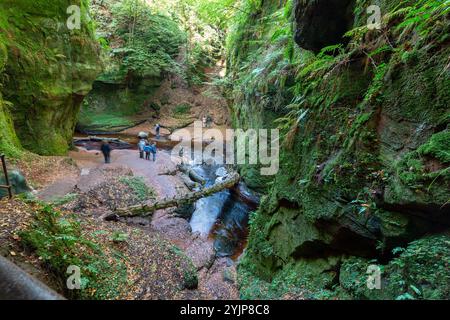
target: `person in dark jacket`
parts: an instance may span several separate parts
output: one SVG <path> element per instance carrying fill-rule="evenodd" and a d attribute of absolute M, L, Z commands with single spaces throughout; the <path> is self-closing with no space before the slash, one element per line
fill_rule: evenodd
<path fill-rule="evenodd" d="M 212 119 L 211 115 L 208 114 L 207 117 L 206 124 L 207 128 L 211 128 L 213 123 L 213 119 Z"/>
<path fill-rule="evenodd" d="M 161 128 L 160 124 L 157 124 L 155 127 L 156 134 L 156 138 L 159 139 L 160 139 L 160 132 Z"/>
<path fill-rule="evenodd" d="M 146 139 L 141 139 L 138 144 L 138 146 L 141 160 L 142 159 L 144 159 L 145 152 L 144 149 L 147 143 L 148 142 L 144 140 Z"/>
<path fill-rule="evenodd" d="M 102 152 L 104 156 L 105 162 L 107 164 L 111 163 L 111 151 L 112 151 L 111 147 L 107 141 L 105 141 L 104 143 L 103 141 L 101 148 L 101 152 Z"/>
<path fill-rule="evenodd" d="M 157 147 L 156 143 L 153 143 L 151 147 L 151 151 L 153 158 L 153 162 L 157 161 L 156 160 Z"/>

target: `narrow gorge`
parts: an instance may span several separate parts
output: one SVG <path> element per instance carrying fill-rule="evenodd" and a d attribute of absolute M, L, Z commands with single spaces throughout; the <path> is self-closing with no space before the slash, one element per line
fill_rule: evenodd
<path fill-rule="evenodd" d="M 182 299 L 245 300 L 448 300 L 450 296 L 450 24 L 450 2 L 445 0 L 188 0 L 155 2 L 143 0 L 3 0 L 0 4 L 0 153 L 5 155 L 14 198 L 9 199 L 7 190 L 0 188 L 0 254 L 62 298 L 110 300 Z M 241 151 L 214 145 L 223 138 L 228 147 L 231 132 L 267 132 L 275 129 L 280 138 L 270 141 L 279 171 L 272 175 L 262 175 L 263 140 L 249 140 L 249 147 L 259 148 L 258 163 L 252 162 L 251 150 L 243 153 L 251 161 L 230 164 L 217 161 L 218 153 L 232 159 Z M 0 271 L 0 298 L 15 283 Z M 68 268 L 76 267 L 82 276 L 74 280 L 75 290 L 68 287 Z M 157 154 L 148 153 L 148 160 L 140 158 L 140 140 Z M 189 136 L 187 148 L 176 149 L 183 136 Z M 106 144 L 110 151 L 110 160 L 101 156 Z M 156 206 L 172 199 L 183 200 L 163 207 Z M 142 214 L 118 214 L 132 209 Z M 0 173 L 0 186 L 9 184 Z M 206 191 L 208 197 L 192 197 Z"/>

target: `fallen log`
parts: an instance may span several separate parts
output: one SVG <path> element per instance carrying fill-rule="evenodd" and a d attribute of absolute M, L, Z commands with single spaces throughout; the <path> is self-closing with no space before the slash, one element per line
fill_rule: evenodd
<path fill-rule="evenodd" d="M 115 149 L 128 149 L 133 148 L 131 144 L 118 138 L 111 138 L 92 136 L 90 136 L 85 138 L 75 137 L 73 138 L 73 142 L 76 146 L 80 146 L 85 147 L 90 143 L 94 143 L 98 144 L 102 142 L 107 142 L 111 144 L 114 148 Z M 89 150 L 89 145 L 87 149 Z"/>
<path fill-rule="evenodd" d="M 178 170 L 179 169 L 174 169 L 176 170 L 168 170 L 164 172 L 160 173 L 158 173 L 158 176 L 175 176 L 177 174 Z"/>
<path fill-rule="evenodd" d="M 114 221 L 121 217 L 146 217 L 151 215 L 157 210 L 175 207 L 179 207 L 190 204 L 202 198 L 210 196 L 214 194 L 233 187 L 239 182 L 240 178 L 239 173 L 232 173 L 227 179 L 222 182 L 200 191 L 185 194 L 181 197 L 175 197 L 171 199 L 164 199 L 161 201 L 150 203 L 146 203 L 141 205 L 131 206 L 126 208 L 116 209 L 115 212 L 105 217 L 105 220 L 110 221 Z"/>
<path fill-rule="evenodd" d="M 74 142 L 83 142 L 87 141 L 100 142 L 104 142 L 102 141 L 109 142 L 125 142 L 117 138 L 112 138 L 93 136 L 90 136 L 86 137 L 75 137 L 73 138 Z"/>

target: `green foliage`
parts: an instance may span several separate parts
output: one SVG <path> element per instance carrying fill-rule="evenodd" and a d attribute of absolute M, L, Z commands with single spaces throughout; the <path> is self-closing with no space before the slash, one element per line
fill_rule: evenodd
<path fill-rule="evenodd" d="M 20 143 L 16 135 L 10 111 L 11 104 L 3 100 L 1 92 L 3 86 L 0 80 L 0 154 L 4 154 L 10 157 L 18 158 L 22 154 Z M 2 74 L 5 67 L 7 60 L 7 52 L 6 47 L 3 43 L 3 37 L 0 33 L 0 79 L 4 76 Z"/>
<path fill-rule="evenodd" d="M 177 106 L 176 106 L 174 110 L 175 117 L 176 116 L 182 116 L 190 113 L 192 106 L 188 104 L 181 104 Z"/>
<path fill-rule="evenodd" d="M 448 240 L 448 234 L 443 234 L 421 238 L 413 242 L 405 248 L 395 248 L 395 253 L 400 255 L 391 260 L 387 265 L 381 265 L 375 261 L 369 261 L 359 258 L 350 258 L 343 263 L 340 280 L 342 287 L 346 289 L 354 298 L 361 299 L 394 299 L 401 300 L 424 299 L 447 299 L 450 292 L 450 274 L 447 266 L 450 253 L 450 244 Z M 368 290 L 366 284 L 367 278 L 366 269 L 371 264 L 378 264 L 382 272 L 382 286 L 381 290 Z"/>
<path fill-rule="evenodd" d="M 217 30 L 221 30 L 225 31 L 228 27 L 228 25 L 234 15 L 236 10 L 235 6 L 238 1 L 236 0 L 188 0 L 185 2 L 191 3 L 195 12 L 199 18 L 201 20 L 211 26 Z"/>
<path fill-rule="evenodd" d="M 112 20 L 110 24 L 101 26 L 100 32 L 106 33 L 108 32 L 120 37 L 122 45 L 117 47 L 117 40 L 112 37 L 105 39 L 115 46 L 111 51 L 111 55 L 116 63 L 116 72 L 129 76 L 145 78 L 146 77 L 158 77 L 164 72 L 175 71 L 178 67 L 175 58 L 179 51 L 180 46 L 185 42 L 185 36 L 179 28 L 177 23 L 166 17 L 159 15 L 153 13 L 148 5 L 143 0 L 127 0 L 123 1 L 112 1 L 110 9 L 112 16 Z"/>
<path fill-rule="evenodd" d="M 62 197 L 55 199 L 52 201 L 52 205 L 56 206 L 56 207 L 60 206 L 64 206 L 63 205 L 73 201 L 78 197 L 78 194 L 74 193 L 70 193 L 68 194 L 67 194 Z"/>
<path fill-rule="evenodd" d="M 106 19 L 101 17 L 101 10 L 95 10 L 100 15 L 97 19 L 105 22 L 100 27 L 100 35 L 109 35 L 112 30 L 114 35 L 119 35 L 125 44 L 117 46 L 115 38 L 109 37 L 110 46 L 115 47 L 110 51 L 116 60 L 116 67 L 108 69 L 116 74 L 126 74 L 124 70 L 131 71 L 136 76 L 146 77 L 151 76 L 158 76 L 162 73 L 169 72 L 180 74 L 191 84 L 199 84 L 206 80 L 204 72 L 205 68 L 213 64 L 222 54 L 221 49 L 228 17 L 232 14 L 234 0 L 226 0 L 204 1 L 197 0 L 165 1 L 154 3 L 147 3 L 141 0 L 129 0 L 123 1 L 109 0 L 113 18 L 110 24 Z M 180 47 L 186 43 L 183 62 L 176 62 Z M 117 69 L 117 65 L 121 65 L 121 70 Z"/>
<path fill-rule="evenodd" d="M 197 273 L 195 269 L 191 267 L 190 269 L 184 271 L 184 287 L 189 290 L 197 289 L 198 285 L 198 277 Z"/>
<path fill-rule="evenodd" d="M 434 183 L 439 179 L 445 181 L 449 181 L 450 177 L 450 168 L 445 166 L 431 171 L 426 167 L 427 157 L 435 158 L 444 164 L 450 162 L 449 155 L 450 149 L 449 140 L 449 132 L 446 130 L 432 136 L 428 142 L 420 147 L 416 150 L 405 155 L 396 165 L 397 172 L 396 173 L 402 182 L 411 188 L 419 190 L 424 190 L 433 191 L 436 200 L 439 193 L 434 187 Z"/>
<path fill-rule="evenodd" d="M 180 25 L 187 35 L 187 44 L 185 48 L 181 73 L 190 85 L 198 85 L 208 80 L 205 71 L 208 67 L 213 67 L 217 61 L 223 58 L 223 43 L 228 28 L 228 24 L 235 10 L 234 6 L 235 0 L 215 0 L 211 1 L 199 0 L 183 0 L 179 1 L 163 1 L 151 5 L 152 9 L 164 15 L 172 16 Z"/>
<path fill-rule="evenodd" d="M 425 156 L 431 156 L 439 160 L 443 163 L 450 163 L 450 130 L 446 130 L 432 136 L 428 143 L 421 146 L 418 150 L 419 153 Z"/>
<path fill-rule="evenodd" d="M 405 14 L 405 18 L 397 27 L 398 29 L 407 30 L 415 29 L 420 35 L 420 36 L 425 38 L 427 36 L 432 32 L 432 28 L 437 21 L 445 16 L 450 13 L 450 3 L 446 0 L 421 0 L 417 1 L 414 1 L 414 4 L 408 7 L 400 9 Z"/>
<path fill-rule="evenodd" d="M 134 177 L 124 176 L 119 179 L 120 182 L 125 184 L 131 188 L 132 188 L 134 193 L 136 197 L 139 201 L 145 201 L 155 197 L 155 191 L 146 185 L 144 178 L 140 177 Z"/>
<path fill-rule="evenodd" d="M 266 12 L 260 1 L 242 1 L 233 19 L 233 23 L 227 38 L 228 78 L 229 87 L 226 92 L 233 98 L 236 108 L 235 112 L 240 114 L 235 125 L 241 127 L 249 126 L 241 121 L 249 115 L 260 114 L 269 117 L 282 111 L 291 97 L 288 87 L 292 80 L 292 71 L 296 54 L 291 23 L 291 11 L 292 1 L 284 5 L 275 6 Z M 261 112 L 264 110 L 270 113 Z M 264 39 L 260 36 L 264 34 Z"/>
<path fill-rule="evenodd" d="M 113 232 L 113 233 L 111 237 L 111 240 L 116 243 L 121 243 L 126 242 L 129 238 L 129 234 L 117 231 Z"/>
<path fill-rule="evenodd" d="M 78 266 L 81 270 L 81 279 L 82 289 L 78 291 L 68 292 L 71 298 L 90 299 L 115 299 L 127 279 L 126 268 L 122 259 L 117 256 L 112 258 L 105 255 L 100 246 L 86 238 L 82 233 L 82 227 L 79 221 L 73 216 L 64 215 L 49 205 L 37 205 L 35 220 L 30 228 L 20 235 L 26 245 L 34 249 L 36 253 L 48 266 L 60 283 L 62 288 L 65 288 L 68 266 Z"/>

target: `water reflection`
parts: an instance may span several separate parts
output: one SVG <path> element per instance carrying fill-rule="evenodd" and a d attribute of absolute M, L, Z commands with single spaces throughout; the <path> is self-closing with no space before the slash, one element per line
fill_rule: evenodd
<path fill-rule="evenodd" d="M 218 255 L 235 257 L 240 254 L 245 246 L 247 236 L 248 222 L 248 218 L 251 208 L 238 197 L 229 190 L 226 190 L 209 197 L 199 200 L 196 204 L 196 208 L 193 214 L 190 222 L 193 232 L 198 232 L 204 237 L 212 237 L 214 240 L 214 246 Z M 207 186 L 213 185 L 218 177 L 216 173 L 221 166 L 207 165 L 194 167 L 195 171 L 207 179 Z"/>

